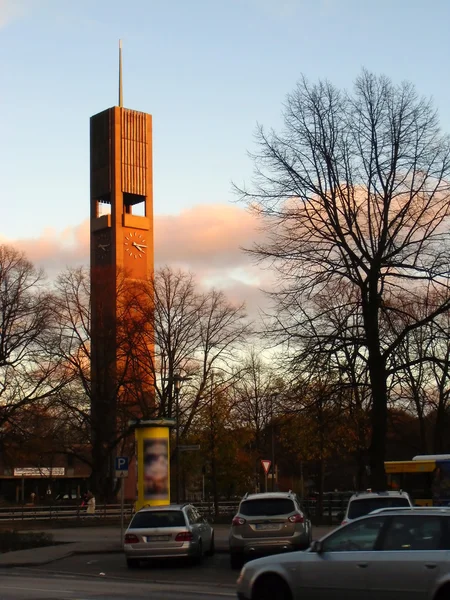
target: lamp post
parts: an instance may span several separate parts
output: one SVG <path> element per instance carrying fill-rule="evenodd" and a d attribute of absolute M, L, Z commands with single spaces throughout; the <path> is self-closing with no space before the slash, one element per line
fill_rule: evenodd
<path fill-rule="evenodd" d="M 273 409 L 273 393 L 271 396 L 271 456 L 272 474 L 272 478 L 271 487 L 272 493 L 275 489 L 275 453 L 274 432 Z"/>
<path fill-rule="evenodd" d="M 272 493 L 275 489 L 275 444 L 274 421 L 274 414 L 273 407 L 274 397 L 278 397 L 278 393 L 271 393 L 267 395 L 266 404 L 266 414 L 268 417 L 270 413 L 270 424 L 271 446 L 271 469 L 272 471 L 271 486 Z M 270 398 L 270 407 L 267 402 Z"/>
<path fill-rule="evenodd" d="M 179 403 L 179 395 L 181 387 L 181 383 L 190 379 L 190 377 L 184 377 L 177 373 L 173 375 L 174 392 L 175 394 L 176 430 L 176 457 L 175 455 L 176 462 L 176 500 L 178 504 L 181 500 L 181 483 L 180 460 L 179 437 L 180 439 L 180 426 Z"/>

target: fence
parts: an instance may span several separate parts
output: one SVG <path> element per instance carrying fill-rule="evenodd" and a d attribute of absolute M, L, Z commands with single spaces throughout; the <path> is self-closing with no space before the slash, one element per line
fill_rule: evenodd
<path fill-rule="evenodd" d="M 120 520 L 121 508 L 120 504 L 97 504 L 95 514 L 93 515 L 86 515 L 86 507 L 64 505 L 42 506 L 32 506 L 28 505 L 8 507 L 0 507 L 0 522 L 29 521 L 71 521 L 87 517 L 102 520 Z M 131 504 L 124 504 L 124 514 L 126 518 L 130 518 L 134 511 L 134 506 Z"/>
<path fill-rule="evenodd" d="M 334 493 L 326 493 L 323 495 L 322 510 L 320 514 L 318 497 L 309 497 L 304 500 L 303 505 L 309 517 L 318 524 L 332 524 L 339 523 L 343 518 L 352 492 L 341 493 L 338 492 Z"/>
<path fill-rule="evenodd" d="M 305 498 L 302 503 L 304 509 L 308 516 L 317 524 L 335 524 L 341 522 L 347 507 L 348 501 L 353 492 L 336 492 L 334 493 L 325 493 L 323 497 L 321 514 L 320 514 L 318 497 L 316 496 Z M 195 505 L 204 516 L 212 516 L 216 521 L 220 520 L 222 521 L 227 517 L 231 518 L 236 514 L 239 505 L 239 501 L 222 501 L 218 503 L 219 515 L 215 514 L 213 502 L 194 502 Z"/>
<path fill-rule="evenodd" d="M 95 515 L 86 515 L 86 508 L 74 505 L 32 506 L 28 505 L 18 506 L 0 507 L 0 522 L 29 521 L 56 521 L 65 522 L 81 520 L 87 518 L 98 521 L 119 521 L 121 513 L 121 504 L 97 504 Z M 307 498 L 303 501 L 303 506 L 308 516 L 317 524 L 331 524 L 338 523 L 344 514 L 350 494 L 323 494 L 322 515 L 319 516 L 318 501 L 316 497 Z M 239 505 L 238 499 L 231 501 L 221 501 L 218 505 L 219 513 L 215 514 L 213 502 L 194 502 L 195 506 L 203 516 L 212 518 L 216 522 L 230 523 L 232 518 L 236 513 Z M 124 515 L 126 520 L 131 518 L 134 512 L 134 505 L 127 503 L 124 507 Z"/>

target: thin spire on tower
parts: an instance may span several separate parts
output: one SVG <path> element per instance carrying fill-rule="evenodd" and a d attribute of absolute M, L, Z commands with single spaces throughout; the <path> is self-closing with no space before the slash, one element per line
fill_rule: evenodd
<path fill-rule="evenodd" d="M 119 40 L 119 107 L 123 107 L 123 96 L 122 77 L 122 40 Z"/>

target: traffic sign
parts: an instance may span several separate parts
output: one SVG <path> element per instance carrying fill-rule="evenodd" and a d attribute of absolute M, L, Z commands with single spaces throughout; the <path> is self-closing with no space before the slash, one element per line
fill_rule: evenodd
<path fill-rule="evenodd" d="M 269 460 L 265 460 L 261 459 L 261 463 L 263 467 L 265 474 L 267 474 L 269 470 L 271 465 L 271 461 Z"/>
<path fill-rule="evenodd" d="M 128 457 L 116 457 L 115 460 L 115 465 L 116 477 L 119 478 L 123 478 L 128 476 Z"/>

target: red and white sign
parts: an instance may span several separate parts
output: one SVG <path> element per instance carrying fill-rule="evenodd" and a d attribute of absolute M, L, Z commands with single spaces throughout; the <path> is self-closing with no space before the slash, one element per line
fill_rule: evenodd
<path fill-rule="evenodd" d="M 262 460 L 261 458 L 261 463 L 265 472 L 265 474 L 267 474 L 269 470 L 271 465 L 271 461 L 269 460 Z"/>

